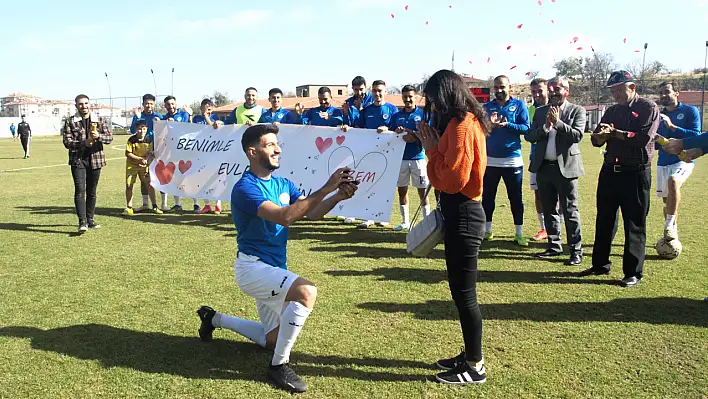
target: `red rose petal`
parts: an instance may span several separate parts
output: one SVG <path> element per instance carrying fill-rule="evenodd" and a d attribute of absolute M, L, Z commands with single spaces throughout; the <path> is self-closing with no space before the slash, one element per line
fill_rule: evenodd
<path fill-rule="evenodd" d="M 395 16 L 393 13 L 389 15 L 391 15 L 391 18 L 395 18 Z"/>
<path fill-rule="evenodd" d="M 408 10 L 409 6 L 410 5 L 406 5 L 405 8 L 406 12 Z"/>
<path fill-rule="evenodd" d="M 518 27 L 516 28 L 521 29 L 523 25 L 523 24 L 520 24 L 516 26 Z"/>
<path fill-rule="evenodd" d="M 628 138 L 632 138 L 635 137 L 636 133 L 632 132 L 628 132 L 627 136 Z"/>
<path fill-rule="evenodd" d="M 551 20 L 551 23 L 554 24 L 555 24 L 554 20 Z"/>
<path fill-rule="evenodd" d="M 636 112 L 632 111 L 632 115 L 636 118 L 639 116 Z"/>
<path fill-rule="evenodd" d="M 576 43 L 579 39 L 577 36 L 573 38 L 573 43 Z"/>
<path fill-rule="evenodd" d="M 578 47 L 577 50 L 579 50 L 579 51 L 584 49 L 582 48 L 584 47 Z"/>
<path fill-rule="evenodd" d="M 510 70 L 512 70 L 516 68 L 518 66 L 515 65 L 511 67 Z"/>
<path fill-rule="evenodd" d="M 526 72 L 525 74 L 526 76 L 530 76 L 531 74 L 530 70 L 529 72 Z"/>
<path fill-rule="evenodd" d="M 511 46 L 510 44 L 508 47 L 507 45 L 507 50 L 510 50 Z"/>
<path fill-rule="evenodd" d="M 640 53 L 641 51 L 637 49 L 638 50 L 634 50 L 635 53 Z"/>
<path fill-rule="evenodd" d="M 542 6 L 542 1 L 540 0 L 538 0 L 538 5 L 541 6 Z"/>
<path fill-rule="evenodd" d="M 489 58 L 488 56 L 487 63 L 489 63 L 491 59 L 490 56 Z"/>
<path fill-rule="evenodd" d="M 623 41 L 623 43 L 626 43 L 627 42 L 627 38 L 624 38 Z"/>

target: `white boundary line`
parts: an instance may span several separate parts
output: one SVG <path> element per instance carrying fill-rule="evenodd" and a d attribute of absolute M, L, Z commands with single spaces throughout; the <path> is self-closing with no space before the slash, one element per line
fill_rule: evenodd
<path fill-rule="evenodd" d="M 62 164 L 54 165 L 40 166 L 21 168 L 14 169 L 0 170 L 0 173 L 9 172 L 13 172 L 27 170 L 39 169 L 57 167 L 65 166 L 69 166 L 67 162 Z M 124 151 L 125 146 L 112 146 L 111 149 L 118 151 Z M 119 157 L 115 158 L 109 158 L 105 161 L 110 161 L 114 160 L 125 159 L 125 157 Z"/>

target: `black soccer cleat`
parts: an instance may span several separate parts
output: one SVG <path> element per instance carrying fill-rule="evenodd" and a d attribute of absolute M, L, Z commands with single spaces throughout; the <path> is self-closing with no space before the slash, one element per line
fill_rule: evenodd
<path fill-rule="evenodd" d="M 483 362 L 479 368 L 473 367 L 470 366 L 467 361 L 458 364 L 454 369 L 440 373 L 436 375 L 436 380 L 441 383 L 457 385 L 470 384 L 480 384 L 486 382 L 486 370 Z"/>
<path fill-rule="evenodd" d="M 208 342 L 212 340 L 212 334 L 215 329 L 212 323 L 212 320 L 216 313 L 214 309 L 208 306 L 202 306 L 196 311 L 201 321 L 201 325 L 198 332 L 199 332 L 200 339 L 204 342 Z"/>
<path fill-rule="evenodd" d="M 277 387 L 278 387 L 292 393 L 305 393 L 307 388 L 306 385 L 290 366 L 288 362 L 284 364 L 275 366 L 271 365 L 269 366 L 268 375 L 275 383 Z"/>
<path fill-rule="evenodd" d="M 453 369 L 460 363 L 466 362 L 465 352 L 463 349 L 460 354 L 452 358 L 441 359 L 436 362 L 437 367 L 443 370 L 448 370 L 448 371 Z"/>

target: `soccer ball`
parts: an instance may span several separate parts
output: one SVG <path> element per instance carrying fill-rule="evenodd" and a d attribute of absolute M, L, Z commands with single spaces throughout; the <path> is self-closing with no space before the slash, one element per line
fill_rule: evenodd
<path fill-rule="evenodd" d="M 677 238 L 671 241 L 666 241 L 665 237 L 661 237 L 656 244 L 655 248 L 659 257 L 666 259 L 674 259 L 678 257 L 681 253 L 682 249 L 682 245 Z"/>

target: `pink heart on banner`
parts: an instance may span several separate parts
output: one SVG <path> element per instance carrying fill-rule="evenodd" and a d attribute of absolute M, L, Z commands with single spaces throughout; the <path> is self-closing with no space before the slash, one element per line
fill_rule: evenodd
<path fill-rule="evenodd" d="M 178 164 L 178 168 L 180 172 L 180 173 L 184 174 L 191 168 L 192 164 L 192 162 L 190 161 L 185 162 L 182 160 L 180 160 Z"/>
<path fill-rule="evenodd" d="M 347 137 L 343 136 L 344 135 L 336 137 L 336 143 L 341 146 L 344 142 L 346 138 Z"/>
<path fill-rule="evenodd" d="M 333 143 L 333 141 L 331 138 L 323 139 L 321 137 L 317 137 L 315 141 L 316 147 L 317 147 L 320 154 L 322 154 L 330 148 Z"/>

